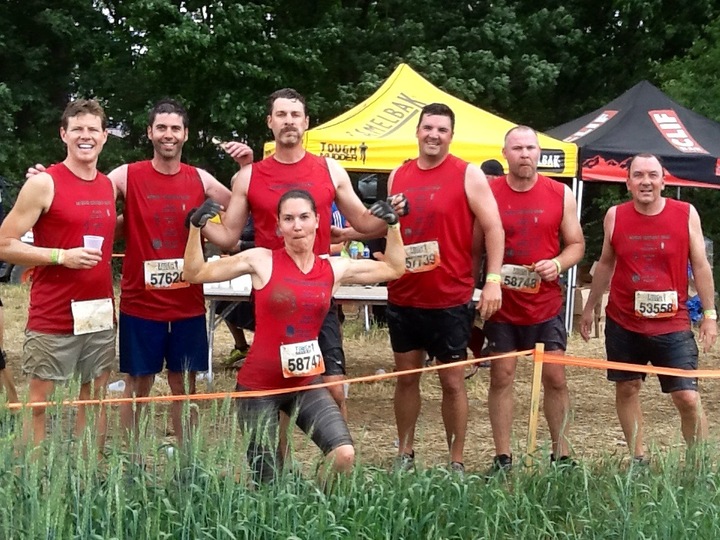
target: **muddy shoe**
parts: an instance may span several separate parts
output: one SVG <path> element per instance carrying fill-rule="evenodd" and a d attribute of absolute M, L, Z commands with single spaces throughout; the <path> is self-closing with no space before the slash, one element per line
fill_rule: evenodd
<path fill-rule="evenodd" d="M 452 474 L 458 478 L 463 479 L 465 475 L 465 468 L 462 462 L 454 461 L 450 463 L 449 469 Z"/>
<path fill-rule="evenodd" d="M 415 466 L 415 455 L 414 450 L 409 453 L 405 453 L 398 455 L 395 459 L 393 469 L 396 472 L 408 472 L 414 470 Z"/>
<path fill-rule="evenodd" d="M 498 476 L 507 474 L 511 471 L 513 464 L 512 455 L 501 454 L 494 457 L 491 467 L 486 471 L 485 476 L 488 479 Z"/>
<path fill-rule="evenodd" d="M 243 348 L 234 347 L 230 354 L 222 362 L 223 365 L 235 368 L 238 368 L 242 366 L 249 351 L 249 347 Z"/>

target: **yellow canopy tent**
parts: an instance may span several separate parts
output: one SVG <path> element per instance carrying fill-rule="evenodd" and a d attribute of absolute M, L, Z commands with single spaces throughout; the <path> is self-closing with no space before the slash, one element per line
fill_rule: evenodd
<path fill-rule="evenodd" d="M 501 152 L 504 134 L 515 124 L 471 105 L 437 88 L 405 64 L 401 64 L 374 94 L 345 113 L 330 121 L 305 132 L 304 147 L 311 153 L 336 159 L 346 169 L 356 171 L 390 171 L 407 159 L 417 157 L 416 127 L 422 107 L 428 103 L 441 102 L 451 107 L 456 115 L 455 131 L 451 149 L 454 155 L 478 165 L 488 159 L 497 159 L 504 164 Z M 577 148 L 575 144 L 563 142 L 540 133 L 541 155 L 539 169 L 543 173 L 559 177 L 574 177 L 577 169 Z M 274 153 L 274 142 L 265 144 L 265 156 Z"/>

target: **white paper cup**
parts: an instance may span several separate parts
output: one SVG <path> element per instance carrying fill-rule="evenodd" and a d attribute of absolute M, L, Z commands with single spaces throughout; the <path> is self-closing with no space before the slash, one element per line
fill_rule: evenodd
<path fill-rule="evenodd" d="M 101 250 L 104 239 L 102 236 L 88 235 L 83 235 L 84 245 L 85 248 Z"/>

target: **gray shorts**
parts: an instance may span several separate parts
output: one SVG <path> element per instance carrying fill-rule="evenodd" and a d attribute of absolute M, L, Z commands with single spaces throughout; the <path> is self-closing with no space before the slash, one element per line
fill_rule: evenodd
<path fill-rule="evenodd" d="M 249 436 L 248 459 L 257 481 L 268 482 L 274 479 L 282 466 L 282 458 L 278 450 L 279 432 L 279 412 L 284 411 L 309 436 L 325 455 L 340 446 L 353 444 L 349 430 L 337 404 L 326 387 L 278 395 L 241 399 L 237 399 L 237 407 L 240 424 L 244 432 Z M 236 391 L 244 391 L 249 389 L 237 384 Z"/>
<path fill-rule="evenodd" d="M 26 337 L 23 347 L 22 369 L 25 374 L 37 379 L 53 381 L 67 381 L 77 376 L 83 384 L 91 382 L 99 376 L 112 368 L 115 362 L 116 351 L 115 347 L 116 333 L 114 329 L 76 336 L 72 334 L 49 334 L 26 330 Z"/>

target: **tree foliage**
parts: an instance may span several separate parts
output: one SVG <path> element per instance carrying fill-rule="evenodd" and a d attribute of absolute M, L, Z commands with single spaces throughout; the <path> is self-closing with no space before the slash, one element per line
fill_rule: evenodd
<path fill-rule="evenodd" d="M 68 99 L 78 96 L 99 98 L 113 123 L 125 136 L 111 138 L 100 160 L 103 170 L 150 154 L 145 134 L 148 107 L 164 96 L 179 98 L 190 109 L 191 135 L 183 155 L 190 161 L 207 168 L 226 182 L 236 167 L 209 143 L 211 136 L 246 139 L 260 158 L 263 141 L 270 135 L 265 125 L 265 97 L 278 87 L 293 86 L 307 96 L 313 125 L 329 119 L 370 95 L 400 62 L 406 62 L 436 85 L 457 96 L 511 120 L 544 129 L 580 115 L 621 93 L 642 78 L 650 78 L 666 63 L 677 88 L 694 86 L 682 61 L 669 61 L 688 52 L 701 59 L 703 47 L 713 47 L 719 30 L 709 30 L 705 41 L 690 48 L 706 22 L 719 16 L 716 1 L 702 0 L 688 4 L 673 0 L 548 0 L 540 5 L 529 0 L 467 1 L 442 5 L 431 0 L 252 0 L 67 0 L 61 3 L 48 0 L 5 0 L 0 7 L 0 173 L 18 184 L 28 164 L 60 160 L 64 152 L 57 136 L 59 114 Z M 711 80 L 711 67 L 698 72 Z"/>

